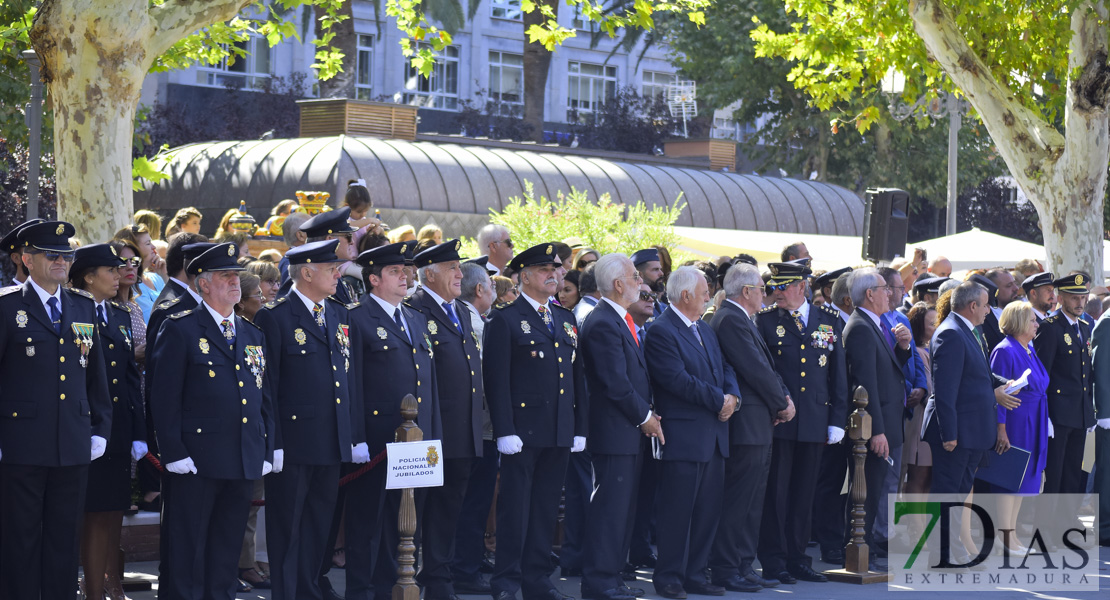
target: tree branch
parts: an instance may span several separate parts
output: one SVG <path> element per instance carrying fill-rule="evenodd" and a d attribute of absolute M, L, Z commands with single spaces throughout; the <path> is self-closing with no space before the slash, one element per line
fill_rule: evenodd
<path fill-rule="evenodd" d="M 161 55 L 177 42 L 198 30 L 214 23 L 230 20 L 252 0 L 167 0 L 163 5 L 150 8 L 150 16 L 155 25 L 155 35 L 152 39 L 152 57 Z"/>
<path fill-rule="evenodd" d="M 1054 167 L 1064 148 L 1064 136 L 1035 113 L 1025 108 L 995 77 L 969 45 L 965 36 L 960 32 L 948 7 L 940 0 L 910 0 L 910 14 L 914 21 L 916 30 L 932 56 L 936 59 L 978 112 L 1011 171 L 1024 188 L 1035 187 L 1035 182 Z"/>

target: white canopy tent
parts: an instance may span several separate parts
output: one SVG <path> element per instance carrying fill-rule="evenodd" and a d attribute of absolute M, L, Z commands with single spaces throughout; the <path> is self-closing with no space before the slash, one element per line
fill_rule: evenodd
<path fill-rule="evenodd" d="M 907 245 L 906 250 L 907 255 L 911 255 L 916 247 L 926 248 L 929 257 L 944 256 L 952 262 L 954 272 L 980 268 L 1003 267 L 1013 267 L 1020 259 L 1031 258 L 1039 261 L 1047 268 L 1044 246 L 975 229 L 953 235 Z M 1103 275 L 1110 273 L 1110 242 L 1104 241 L 1104 259 Z"/>

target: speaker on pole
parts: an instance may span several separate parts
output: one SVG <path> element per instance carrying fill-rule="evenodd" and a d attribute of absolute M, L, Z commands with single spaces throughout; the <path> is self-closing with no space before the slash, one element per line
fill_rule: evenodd
<path fill-rule="evenodd" d="M 898 189 L 872 189 L 866 191 L 862 254 L 863 258 L 873 261 L 889 261 L 904 253 L 907 240 L 908 224 L 909 193 Z"/>

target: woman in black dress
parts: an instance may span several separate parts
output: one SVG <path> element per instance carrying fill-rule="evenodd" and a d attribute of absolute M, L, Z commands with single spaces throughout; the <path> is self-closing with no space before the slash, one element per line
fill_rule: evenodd
<path fill-rule="evenodd" d="M 70 274 L 71 287 L 89 292 L 95 300 L 102 355 L 113 406 L 111 434 L 104 454 L 89 466 L 82 539 L 83 587 L 88 598 L 102 599 L 106 591 L 113 600 L 124 598 L 117 572 L 109 568 L 109 556 L 118 556 L 123 512 L 131 507 L 131 462 L 133 457 L 146 454 L 145 427 L 139 371 L 135 358 L 130 309 L 125 305 L 115 302 L 120 280 L 119 267 L 125 264 L 120 257 L 121 244 L 96 244 L 78 249 Z M 109 585 L 104 584 L 106 574 L 110 579 Z"/>

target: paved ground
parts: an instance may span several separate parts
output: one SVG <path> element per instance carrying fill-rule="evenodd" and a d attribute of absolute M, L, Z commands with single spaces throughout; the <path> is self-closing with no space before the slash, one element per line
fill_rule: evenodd
<path fill-rule="evenodd" d="M 796 585 L 782 586 L 760 592 L 760 596 L 766 598 L 829 600 L 835 599 L 866 600 L 892 597 L 898 600 L 936 599 L 945 596 L 940 592 L 916 592 L 903 588 L 892 588 L 885 584 L 878 584 L 862 586 L 838 583 L 827 583 L 821 584 L 800 582 Z M 1015 590 L 989 592 L 987 600 L 997 599 L 1080 600 L 1107 600 L 1110 587 L 1110 548 L 1101 546 L 1099 556 L 1100 591 L 1084 593 L 1038 593 Z M 127 564 L 129 576 L 144 577 L 156 582 L 157 562 L 144 562 Z M 564 593 L 579 597 L 580 583 L 579 578 L 560 578 L 557 569 L 554 578 L 559 589 Z M 650 571 L 640 572 L 640 582 L 632 585 L 640 587 L 648 592 L 647 600 L 659 599 L 650 583 Z M 270 594 L 265 589 L 238 595 L 241 600 L 270 599 Z M 342 594 L 344 587 L 343 570 L 333 570 L 331 576 L 334 587 Z M 155 590 L 128 594 L 134 600 L 152 600 L 157 597 Z M 730 592 L 723 598 L 734 600 L 751 597 L 751 595 Z M 474 596 L 464 595 L 463 600 L 481 599 L 488 600 L 489 596 Z M 829 567 L 815 559 L 814 568 Z M 691 600 L 707 600 L 708 597 L 690 596 Z"/>

